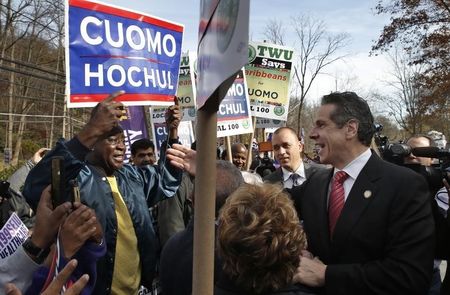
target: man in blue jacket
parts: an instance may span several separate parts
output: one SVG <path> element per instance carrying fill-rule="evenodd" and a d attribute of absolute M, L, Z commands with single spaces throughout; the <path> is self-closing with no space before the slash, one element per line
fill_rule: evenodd
<path fill-rule="evenodd" d="M 90 120 L 78 134 L 67 142 L 61 140 L 30 173 L 27 179 L 23 193 L 29 203 L 33 206 L 37 205 L 39 193 L 51 180 L 51 157 L 56 156 L 64 156 L 65 180 L 66 185 L 71 179 L 76 179 L 79 185 L 82 202 L 94 210 L 104 231 L 107 253 L 97 264 L 97 282 L 93 294 L 137 294 L 140 285 L 151 287 L 157 261 L 158 242 L 152 224 L 148 208 L 163 199 L 174 196 L 181 179 L 181 172 L 163 161 L 157 166 L 136 167 L 131 165 L 124 165 L 125 146 L 123 130 L 118 124 L 122 116 L 126 114 L 122 103 L 116 102 L 115 98 L 124 92 L 117 92 L 104 100 L 93 109 Z M 177 129 L 182 114 L 177 107 L 170 107 L 167 122 L 169 130 Z M 176 132 L 169 132 L 168 145 L 178 141 Z"/>

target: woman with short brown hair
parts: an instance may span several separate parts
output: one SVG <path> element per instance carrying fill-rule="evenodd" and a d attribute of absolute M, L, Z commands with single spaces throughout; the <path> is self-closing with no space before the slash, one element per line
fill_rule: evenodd
<path fill-rule="evenodd" d="M 245 294 L 311 294 L 301 287 L 292 285 L 292 279 L 299 264 L 300 254 L 306 247 L 306 237 L 301 226 L 293 203 L 281 186 L 270 184 L 264 184 L 259 186 L 253 185 L 244 185 L 236 191 L 228 198 L 219 215 L 218 242 L 219 253 L 223 263 L 223 276 L 216 285 L 215 295 L 228 295 L 246 292 Z"/>

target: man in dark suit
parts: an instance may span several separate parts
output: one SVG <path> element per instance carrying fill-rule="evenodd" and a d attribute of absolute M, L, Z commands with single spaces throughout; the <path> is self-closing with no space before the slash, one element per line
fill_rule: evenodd
<path fill-rule="evenodd" d="M 295 280 L 309 286 L 322 287 L 324 294 L 426 294 L 429 288 L 433 266 L 434 248 L 434 226 L 426 182 L 420 175 L 409 169 L 385 162 L 369 149 L 374 132 L 373 117 L 366 102 L 353 92 L 343 92 L 324 96 L 313 127 L 310 133 L 310 138 L 316 141 L 321 163 L 330 164 L 335 168 L 316 172 L 302 187 L 294 189 L 293 195 L 308 238 L 308 250 L 312 253 L 303 253 Z"/>
<path fill-rule="evenodd" d="M 295 131 L 289 127 L 279 127 L 274 133 L 272 139 L 272 144 L 275 158 L 279 161 L 281 167 L 276 170 L 272 173 L 264 177 L 264 181 L 272 183 L 280 183 L 285 188 L 290 189 L 293 187 L 300 185 L 315 172 L 318 168 L 303 162 L 302 159 L 301 154 L 303 150 L 303 145 L 298 138 Z"/>

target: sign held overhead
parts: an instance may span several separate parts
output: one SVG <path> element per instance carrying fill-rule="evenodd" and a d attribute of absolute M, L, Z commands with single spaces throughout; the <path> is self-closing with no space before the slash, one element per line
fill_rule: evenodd
<path fill-rule="evenodd" d="M 68 0 L 66 7 L 66 56 L 67 63 L 66 72 L 69 96 L 68 107 L 93 107 L 106 96 L 118 90 L 127 92 L 118 99 L 127 105 L 171 105 L 177 88 L 183 30 L 183 26 L 151 16 L 92 1 L 78 0 Z"/>

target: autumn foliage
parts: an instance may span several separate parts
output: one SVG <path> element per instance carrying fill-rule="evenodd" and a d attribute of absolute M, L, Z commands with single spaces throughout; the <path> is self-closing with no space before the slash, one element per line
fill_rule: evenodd
<path fill-rule="evenodd" d="M 427 90 L 421 98 L 421 108 L 424 113 L 424 118 L 430 126 L 442 129 L 448 134 L 450 127 L 441 125 L 448 121 L 450 88 L 450 4 L 447 0 L 388 0 L 379 2 L 375 9 L 378 14 L 386 14 L 391 15 L 390 23 L 385 26 L 378 40 L 372 48 L 373 52 L 388 50 L 395 43 L 400 43 L 403 48 L 409 55 L 411 64 L 420 64 L 424 66 L 425 70 L 421 76 L 417 78 L 421 86 Z"/>

